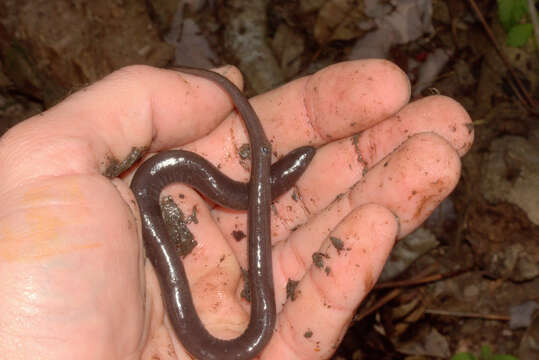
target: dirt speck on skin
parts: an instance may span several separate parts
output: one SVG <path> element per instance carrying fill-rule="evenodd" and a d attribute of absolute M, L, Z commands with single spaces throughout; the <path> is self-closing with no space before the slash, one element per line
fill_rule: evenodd
<path fill-rule="evenodd" d="M 192 214 L 190 217 L 186 217 L 178 206 L 174 202 L 171 196 L 167 196 L 161 199 L 160 203 L 163 219 L 169 235 L 176 245 L 177 252 L 180 256 L 184 257 L 191 253 L 198 243 L 189 229 L 188 224 L 192 222 Z"/>
<path fill-rule="evenodd" d="M 248 236 L 241 230 L 233 230 L 232 232 L 232 236 L 236 241 L 240 241 Z"/>
<path fill-rule="evenodd" d="M 295 188 L 292 193 L 291 197 L 296 203 L 300 198 L 298 196 L 298 194 Z"/>
<path fill-rule="evenodd" d="M 250 302 L 251 296 L 251 291 L 249 286 L 248 277 L 249 274 L 247 269 L 241 268 L 242 278 L 244 283 L 243 288 L 240 293 L 241 298 L 242 298 L 247 301 Z"/>
<path fill-rule="evenodd" d="M 335 248 L 340 255 L 340 253 L 343 249 L 344 251 L 344 242 L 340 238 L 332 236 L 329 237 L 331 243 Z"/>
<path fill-rule="evenodd" d="M 239 152 L 240 159 L 245 160 L 251 159 L 250 158 L 250 145 L 248 144 L 244 144 L 240 146 L 239 150 L 238 154 Z"/>
<path fill-rule="evenodd" d="M 112 157 L 109 160 L 109 165 L 104 172 L 104 176 L 111 178 L 118 176 L 125 171 L 131 167 L 136 161 L 140 159 L 142 155 L 146 152 L 146 148 L 138 148 L 134 147 L 130 152 L 123 160 L 119 161 L 116 158 Z"/>
<path fill-rule="evenodd" d="M 298 294 L 296 290 L 298 285 L 299 285 L 299 281 L 288 279 L 286 287 L 286 298 L 290 300 L 291 301 L 295 301 L 297 298 Z"/>
<path fill-rule="evenodd" d="M 326 254 L 321 252 L 316 252 L 312 254 L 312 256 L 313 264 L 317 267 L 321 269 L 324 268 L 324 259 L 328 259 L 330 257 Z"/>

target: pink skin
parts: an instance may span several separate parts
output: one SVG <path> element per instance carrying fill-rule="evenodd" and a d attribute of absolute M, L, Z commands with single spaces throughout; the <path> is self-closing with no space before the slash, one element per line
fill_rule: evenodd
<path fill-rule="evenodd" d="M 247 139 L 241 120 L 231 110 L 232 106 L 226 94 L 214 84 L 201 78 L 140 66 L 125 68 L 71 96 L 55 107 L 16 126 L 0 139 L 0 328 L 0 352 L 7 358 L 75 359 L 190 359 L 174 336 L 162 304 L 155 274 L 144 256 L 139 235 L 139 219 L 126 178 L 109 180 L 101 175 L 112 158 L 124 159 L 133 147 L 148 147 L 152 152 L 179 147 L 199 152 L 235 179 L 247 180 L 249 172 L 238 160 L 237 150 Z M 473 142 L 473 131 L 468 130 L 470 119 L 461 106 L 446 97 L 430 97 L 407 105 L 410 91 L 406 76 L 392 64 L 379 59 L 336 64 L 311 76 L 297 80 L 252 100 L 277 157 L 300 145 L 315 144 L 319 149 L 312 164 L 295 188 L 302 199 L 295 201 L 288 192 L 276 202 L 272 220 L 274 271 L 279 315 L 276 334 L 260 358 L 265 359 L 327 359 L 332 355 L 356 309 L 375 282 L 395 240 L 416 228 L 455 187 L 460 173 L 460 158 Z M 190 225 L 199 245 L 184 261 L 199 313 L 212 333 L 220 337 L 234 337 L 241 333 L 248 319 L 247 304 L 237 295 L 242 285 L 239 265 L 245 263 L 245 241 L 236 241 L 231 235 L 232 230 L 245 230 L 245 213 L 212 207 L 191 190 L 178 184 L 166 188 L 177 200 L 180 192 L 187 196 L 177 203 L 188 214 L 196 204 L 199 223 Z M 332 270 L 328 273 L 312 265 L 312 253 L 320 251 L 330 255 L 323 263 Z M 286 301 L 285 288 L 288 279 L 300 280 L 295 301 Z M 234 67 L 218 70 L 239 85 L 242 77 Z M 338 252 L 328 240 L 329 235 L 341 238 L 346 249 Z"/>

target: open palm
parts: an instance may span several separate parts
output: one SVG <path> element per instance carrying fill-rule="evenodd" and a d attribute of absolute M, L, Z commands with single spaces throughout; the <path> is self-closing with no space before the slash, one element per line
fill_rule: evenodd
<path fill-rule="evenodd" d="M 179 147 L 201 154 L 229 176 L 246 182 L 250 166 L 238 153 L 248 140 L 242 120 L 237 116 L 226 93 L 210 81 L 172 71 L 132 65 L 117 72 L 71 96 L 53 108 L 14 127 L 0 139 L 0 348 L 7 358 L 76 359 L 189 359 L 168 322 L 156 276 L 143 251 L 138 210 L 129 187 L 130 171 L 119 176 L 139 149 L 156 152 Z M 272 213 L 273 264 L 278 316 L 275 334 L 260 359 L 327 359 L 332 355 L 361 300 L 373 286 L 395 240 L 414 230 L 452 190 L 459 179 L 460 157 L 470 148 L 473 138 L 469 116 L 454 100 L 436 95 L 408 104 L 410 86 L 404 74 L 394 65 L 381 59 L 337 64 L 251 100 L 273 145 L 274 161 L 298 146 L 312 145 L 318 148 L 315 158 L 295 187 L 274 202 Z M 165 190 L 187 215 L 195 208 L 198 221 L 188 224 L 198 244 L 184 262 L 198 311 L 206 327 L 217 337 L 232 338 L 241 334 L 248 320 L 248 303 L 241 298 L 242 268 L 246 268 L 246 213 L 212 206 L 190 188 L 176 183 Z M 242 78 L 234 67 L 217 70 L 238 84 Z"/>

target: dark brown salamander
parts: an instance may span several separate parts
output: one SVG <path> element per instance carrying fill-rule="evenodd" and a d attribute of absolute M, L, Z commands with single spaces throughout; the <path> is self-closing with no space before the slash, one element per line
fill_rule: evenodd
<path fill-rule="evenodd" d="M 248 101 L 237 87 L 222 75 L 206 70 L 187 68 L 173 68 L 182 72 L 207 78 L 217 83 L 228 92 L 237 110 L 245 122 L 250 139 L 251 171 L 249 184 L 237 182 L 224 175 L 208 161 L 196 154 L 187 151 L 175 150 L 160 153 L 144 162 L 137 170 L 131 184 L 141 213 L 142 231 L 146 254 L 152 263 L 158 276 L 163 297 L 169 318 L 179 340 L 189 353 L 200 360 L 229 360 L 252 359 L 263 349 L 273 335 L 276 315 L 272 269 L 272 260 L 270 230 L 270 201 L 288 190 L 301 175 L 314 156 L 314 147 L 297 148 L 271 167 L 271 146 L 265 135 L 259 119 Z M 169 236 L 161 215 L 159 201 L 160 193 L 167 185 L 178 182 L 188 184 L 212 200 L 228 208 L 248 209 L 248 257 L 249 271 L 248 280 L 251 291 L 251 313 L 247 328 L 239 337 L 229 340 L 217 339 L 206 330 L 196 312 L 183 265 Z"/>

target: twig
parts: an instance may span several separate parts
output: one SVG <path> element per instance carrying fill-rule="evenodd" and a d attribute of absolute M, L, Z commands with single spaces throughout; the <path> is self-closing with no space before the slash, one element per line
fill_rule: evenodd
<path fill-rule="evenodd" d="M 374 305 L 358 314 L 354 317 L 353 321 L 359 321 L 371 314 L 401 294 L 404 290 L 403 288 L 399 288 L 393 290 L 387 294 L 377 301 Z M 437 264 L 434 264 L 429 267 L 423 271 L 411 280 L 415 280 L 424 278 L 425 276 L 429 276 L 432 272 L 436 270 L 438 266 Z"/>
<path fill-rule="evenodd" d="M 538 49 L 539 51 L 539 23 L 537 19 L 537 13 L 534 2 L 533 0 L 528 0 L 528 7 L 533 27 L 534 31 L 536 45 L 536 49 Z"/>
<path fill-rule="evenodd" d="M 490 40 L 493 44 L 498 54 L 501 58 L 505 66 L 509 72 L 513 80 L 516 84 L 519 91 L 516 92 L 518 97 L 519 93 L 524 97 L 524 99 L 520 98 L 526 108 L 532 113 L 537 114 L 538 112 L 535 108 L 535 103 L 518 77 L 514 71 L 508 60 L 498 44 L 490 28 L 486 22 L 482 14 L 475 1 L 476 0 L 468 0 L 469 4 L 473 9 L 476 15 L 480 21 L 488 36 Z"/>
<path fill-rule="evenodd" d="M 356 315 L 353 320 L 356 321 L 360 321 L 367 316 L 371 314 L 398 296 L 403 292 L 403 289 L 394 289 L 383 297 L 375 304 L 371 307 L 364 311 Z"/>
<path fill-rule="evenodd" d="M 496 314 L 485 314 L 465 312 L 456 311 L 452 311 L 433 309 L 425 309 L 425 313 L 429 314 L 447 316 L 462 317 L 473 318 L 477 318 L 490 320 L 509 321 L 511 316 Z"/>
<path fill-rule="evenodd" d="M 377 284 L 374 288 L 377 289 L 414 286 L 423 284 L 438 281 L 457 276 L 469 271 L 471 269 L 463 269 L 441 274 L 435 274 L 420 278 L 415 277 L 415 278 L 399 281 L 386 282 Z"/>

